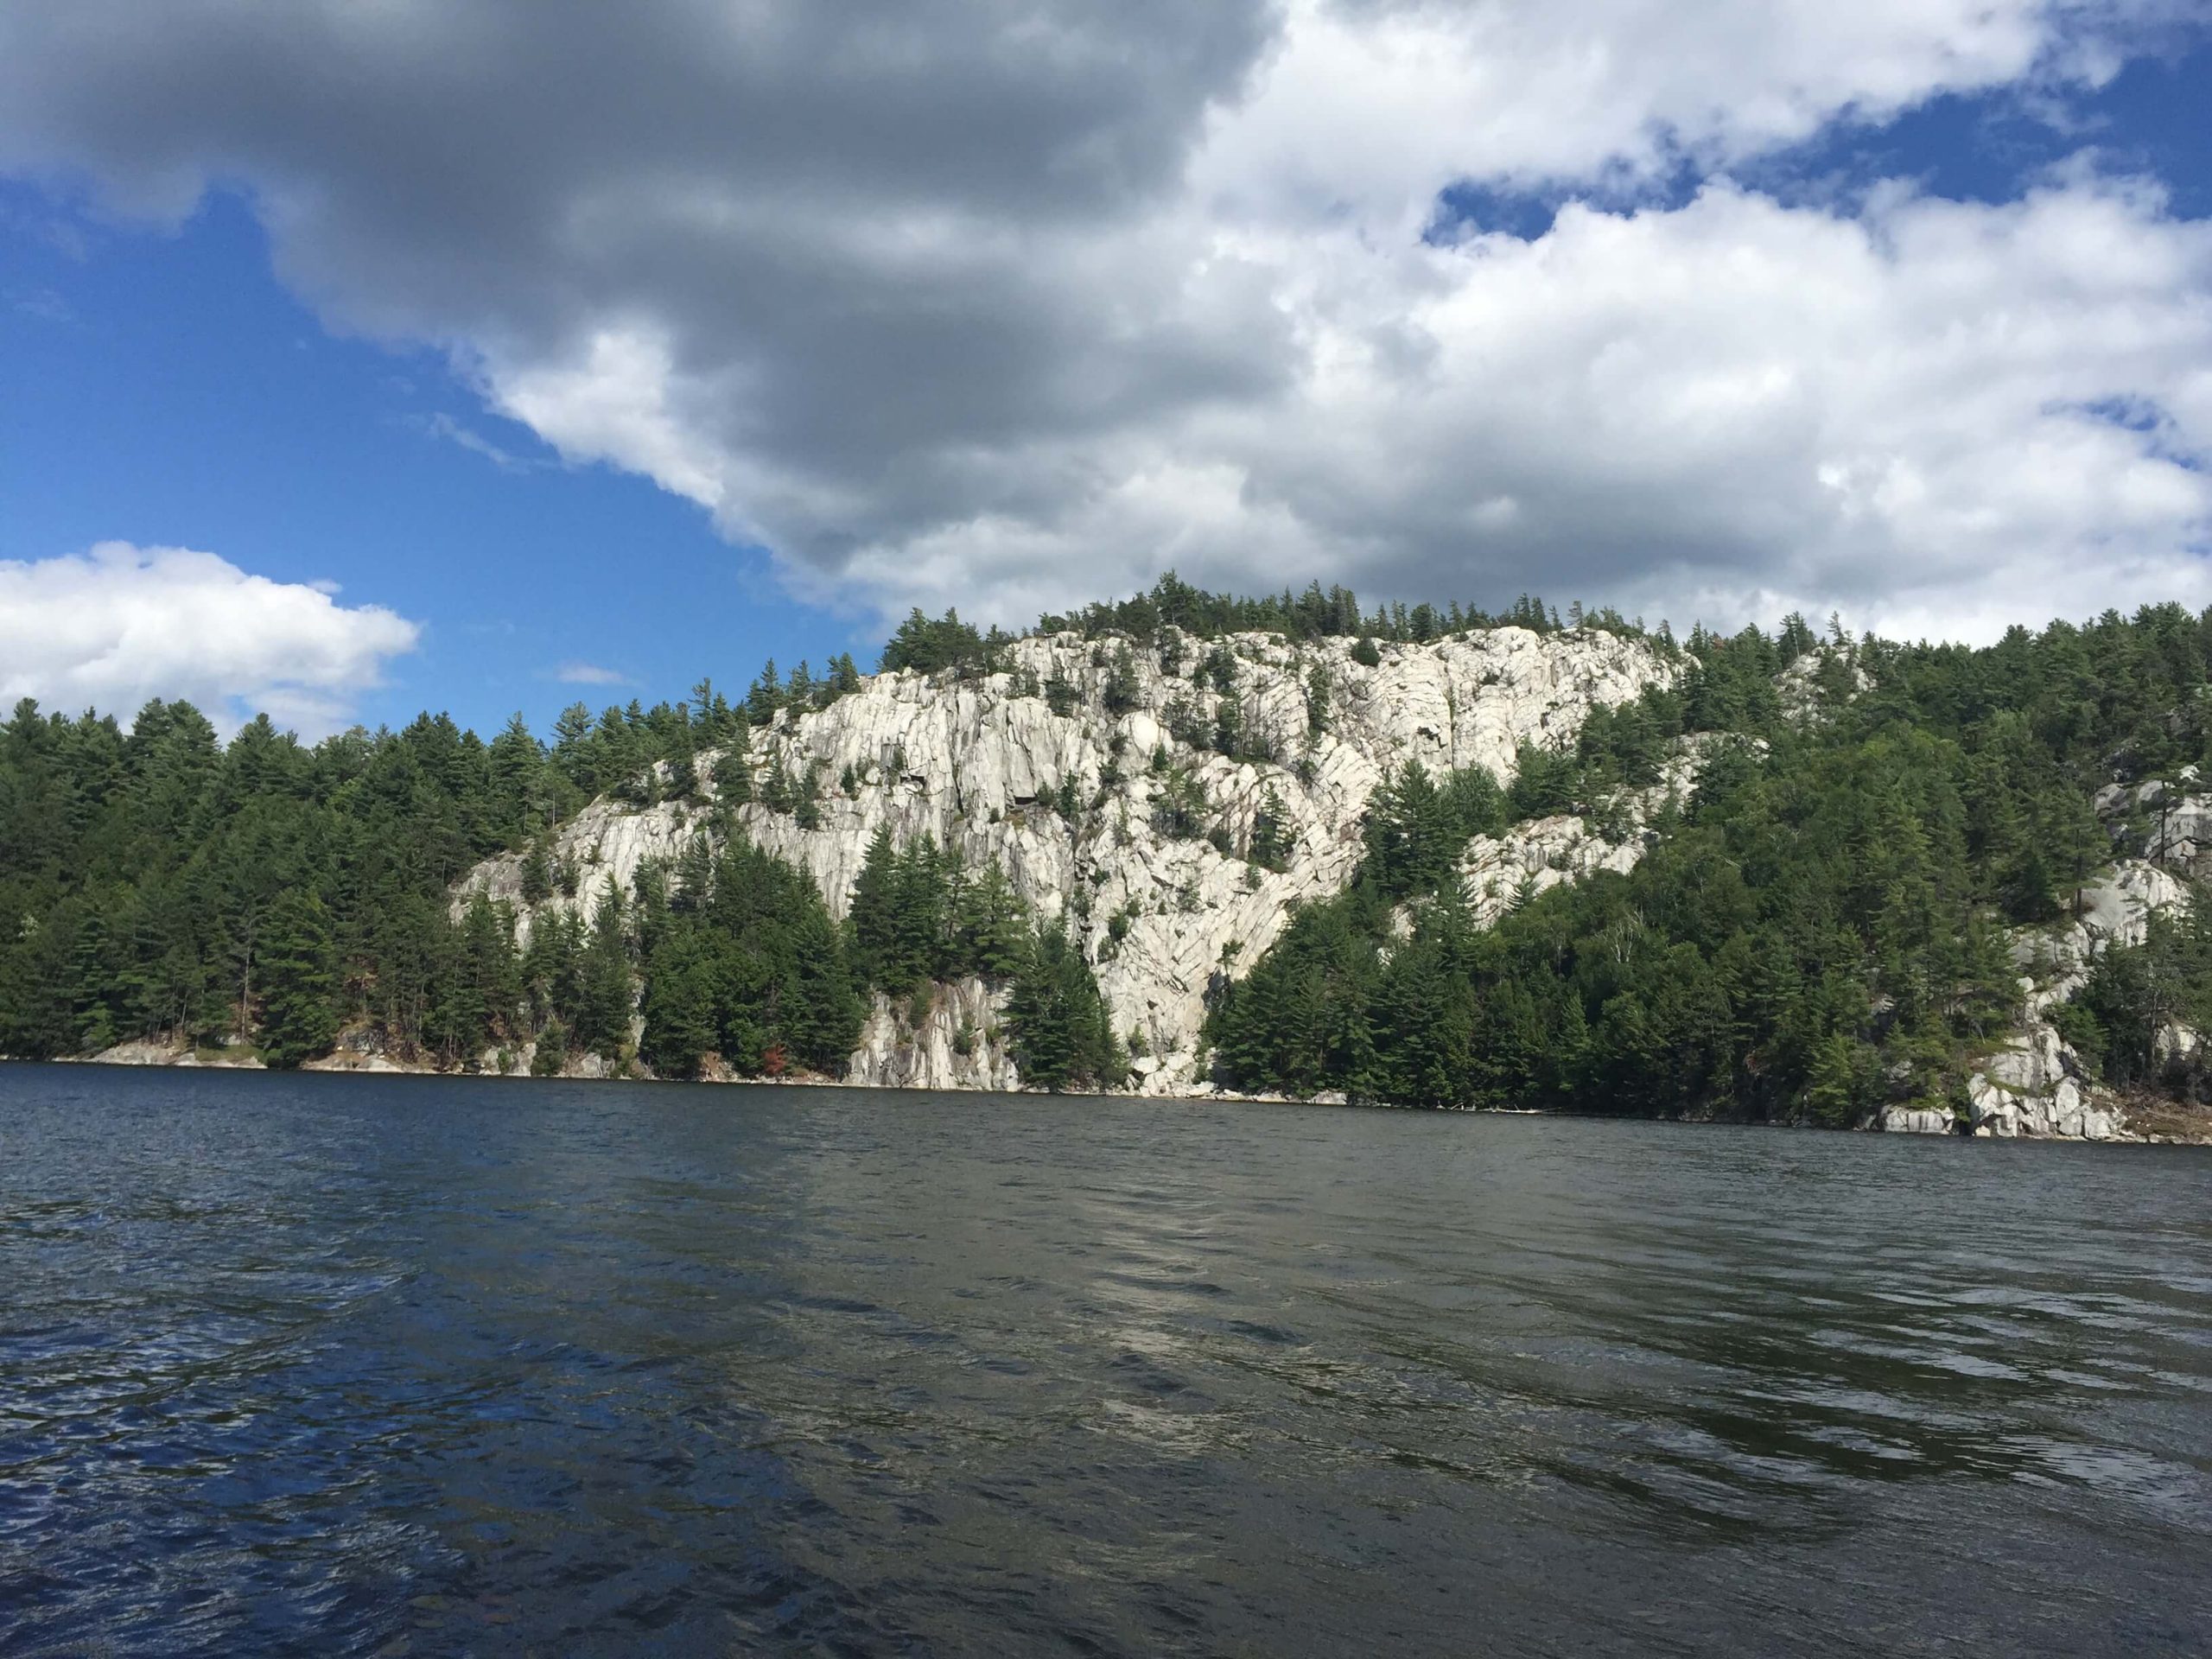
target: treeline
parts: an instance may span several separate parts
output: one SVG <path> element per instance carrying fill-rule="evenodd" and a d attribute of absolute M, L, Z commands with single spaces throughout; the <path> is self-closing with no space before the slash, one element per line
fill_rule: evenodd
<path fill-rule="evenodd" d="M 925 980 L 974 972 L 1012 988 L 1007 1036 L 1026 1076 L 1046 1086 L 1111 1085 L 1125 1071 L 1087 964 L 1060 937 L 1022 912 L 995 870 L 974 879 L 935 849 L 877 849 L 847 925 L 835 925 L 810 879 L 749 845 L 725 809 L 755 795 L 804 819 L 812 779 L 753 778 L 747 729 L 761 697 L 733 706 L 703 683 L 690 704 L 565 716 L 549 749 L 518 718 L 487 745 L 442 716 L 422 716 L 400 732 L 348 733 L 308 747 L 260 717 L 221 746 L 209 721 L 187 703 L 149 702 L 126 734 L 111 717 L 46 715 L 25 699 L 0 733 L 0 1053 L 35 1058 L 90 1053 L 129 1039 L 255 1045 L 271 1065 L 293 1065 L 327 1051 L 344 1027 L 364 1027 L 399 1053 L 453 1065 L 535 1043 L 538 1069 L 556 1071 L 571 1052 L 626 1057 L 641 992 L 643 1058 L 658 1070 L 690 1076 L 709 1052 L 741 1073 L 839 1070 L 850 1052 L 872 985 L 911 999 Z M 696 842 L 675 869 L 646 868 L 631 892 L 607 892 L 588 917 L 545 905 L 520 950 L 512 912 L 480 896 L 452 915 L 451 888 L 484 857 L 521 848 L 525 899 L 576 893 L 587 873 L 550 855 L 550 829 L 594 794 L 690 797 L 708 809 L 694 757 L 719 753 L 721 835 Z"/>
<path fill-rule="evenodd" d="M 1631 621 L 1609 607 L 1586 611 L 1578 601 L 1565 613 L 1525 594 L 1503 611 L 1493 612 L 1453 601 L 1446 604 L 1394 602 L 1366 613 L 1353 591 L 1340 585 L 1324 589 L 1317 581 L 1302 591 L 1254 597 L 1205 592 L 1169 572 L 1160 577 L 1150 590 L 1125 600 L 1094 603 L 1077 612 L 1041 617 L 1035 631 L 1043 634 L 1074 631 L 1091 638 L 1120 633 L 1147 643 L 1171 626 L 1203 639 L 1245 632 L 1268 632 L 1299 641 L 1331 638 L 1360 638 L 1420 644 L 1474 629 L 1514 625 L 1547 634 L 1573 627 L 1595 627 L 1631 637 L 1644 637 L 1641 620 Z"/>
<path fill-rule="evenodd" d="M 2005 928 L 2060 918 L 2091 872 L 2141 824 L 2101 824 L 2090 802 L 2111 777 L 2166 777 L 2212 759 L 2212 616 L 2161 606 L 2033 634 L 2018 628 L 1989 649 L 1834 641 L 1813 677 L 1827 692 L 1818 720 L 1792 719 L 1774 677 L 1818 644 L 1797 618 L 1778 635 L 1691 636 L 1692 666 L 1681 685 L 1591 720 L 1567 751 L 1526 752 L 1510 791 L 1485 774 L 1434 780 L 1410 768 L 1376 796 L 1361 874 L 1344 895 L 1305 910 L 1243 981 L 1225 987 L 1208 1025 L 1219 1075 L 1230 1084 L 1427 1105 L 1487 1105 L 1850 1124 L 1887 1101 L 1955 1103 L 1965 1062 L 2012 1024 L 2019 996 Z M 1468 836 L 1551 810 L 1618 816 L 1624 791 L 1650 788 L 1680 739 L 1719 732 L 1692 797 L 1649 825 L 1649 849 L 1628 875 L 1601 873 L 1519 904 L 1492 930 L 1471 925 L 1456 866 Z M 2161 1020 L 2212 1014 L 2212 947 L 2196 922 L 2160 924 L 2146 948 L 2108 953 L 2067 1022 L 2069 1034 L 2119 1083 L 2147 1079 Z"/>
<path fill-rule="evenodd" d="M 939 619 L 913 609 L 887 642 L 880 661 L 883 671 L 951 671 L 970 678 L 1005 671 L 1012 665 L 1011 649 L 1021 638 L 1075 632 L 1088 639 L 1117 639 L 1155 645 L 1170 627 L 1205 641 L 1238 632 L 1269 632 L 1298 641 L 1347 637 L 1359 640 L 1361 661 L 1375 665 L 1375 640 L 1421 645 L 1471 630 L 1512 625 L 1547 634 L 1577 628 L 1596 628 L 1672 650 L 1675 642 L 1663 623 L 1652 633 L 1611 607 L 1587 610 L 1577 601 L 1564 613 L 1527 594 L 1497 613 L 1454 601 L 1446 604 L 1393 602 L 1365 612 L 1352 589 L 1311 583 L 1302 593 L 1253 597 L 1203 591 L 1169 572 L 1160 575 L 1151 589 L 1124 600 L 1093 603 L 1077 612 L 1045 614 L 1022 635 L 979 630 L 950 609 Z"/>

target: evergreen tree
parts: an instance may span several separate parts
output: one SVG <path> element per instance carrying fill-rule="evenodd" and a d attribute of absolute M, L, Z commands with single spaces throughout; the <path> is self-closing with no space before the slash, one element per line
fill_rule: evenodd
<path fill-rule="evenodd" d="M 1271 783 L 1266 786 L 1254 819 L 1248 852 L 1251 861 L 1270 870 L 1281 870 L 1286 865 L 1289 847 L 1287 811 L 1279 790 Z"/>
<path fill-rule="evenodd" d="M 545 836 L 531 838 L 525 853 L 520 873 L 520 892 L 524 902 L 533 905 L 541 903 L 551 896 L 553 889 L 553 869 Z"/>
<path fill-rule="evenodd" d="M 295 888 L 285 892 L 271 905 L 261 943 L 261 1048 L 264 1062 L 273 1069 L 290 1069 L 329 1052 L 337 1033 L 338 1020 L 334 1003 L 334 967 L 329 922 L 322 904 L 313 893 Z"/>
<path fill-rule="evenodd" d="M 582 953 L 578 1002 L 570 1033 L 575 1042 L 607 1059 L 616 1059 L 630 1041 L 632 1006 L 632 968 L 625 925 L 623 894 L 611 879 L 594 907 L 590 938 Z"/>
<path fill-rule="evenodd" d="M 1087 963 L 1059 924 L 1039 925 L 1009 995 L 1007 1014 L 1014 1059 L 1024 1082 L 1057 1092 L 1071 1086 L 1116 1088 L 1127 1078 L 1128 1063 Z"/>

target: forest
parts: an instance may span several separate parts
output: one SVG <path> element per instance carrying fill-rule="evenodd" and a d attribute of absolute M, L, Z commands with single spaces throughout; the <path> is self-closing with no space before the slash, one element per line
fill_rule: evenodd
<path fill-rule="evenodd" d="M 1964 1059 L 2003 1033 L 2018 1001 L 2005 930 L 2059 918 L 2113 844 L 2090 804 L 2099 785 L 2212 763 L 2212 620 L 2171 606 L 2010 633 L 1988 649 L 1819 636 L 1800 618 L 1723 637 L 1522 599 L 1495 614 L 1457 605 L 1363 607 L 1344 588 L 1255 599 L 1205 594 L 1168 575 L 1145 594 L 1038 624 L 1151 649 L 1173 628 L 1203 639 L 1236 631 L 1414 642 L 1472 626 L 1601 627 L 1645 639 L 1683 665 L 1675 686 L 1592 718 L 1564 750 L 1523 749 L 1516 776 L 1395 774 L 1372 803 L 1358 876 L 1341 895 L 1308 906 L 1241 979 L 1221 983 L 1207 1026 L 1214 1077 L 1227 1086 L 1418 1105 L 1503 1105 L 1850 1123 L 1881 1100 L 1955 1098 Z M 754 765 L 749 734 L 785 709 L 822 709 L 859 687 L 858 665 L 840 656 L 822 671 L 769 665 L 734 698 L 702 679 L 681 702 L 567 709 L 542 742 L 518 715 L 486 742 L 441 714 L 305 745 L 258 716 L 228 739 L 189 704 L 152 701 L 130 721 L 18 705 L 0 735 L 0 1054 L 81 1056 L 134 1038 L 249 1046 L 272 1066 L 298 1065 L 362 1027 L 404 1056 L 451 1066 L 531 1051 L 544 1073 L 586 1051 L 663 1076 L 836 1074 L 877 991 L 912 1020 L 941 981 L 976 974 L 1007 988 L 1003 1037 L 1027 1079 L 1045 1087 L 1113 1087 L 1128 1066 L 1081 948 L 1020 906 L 996 869 L 971 870 L 930 842 L 873 845 L 849 917 L 835 922 L 809 877 L 749 843 L 727 810 L 751 799 L 808 823 L 817 782 Z M 1517 903 L 1493 929 L 1471 925 L 1454 872 L 1468 836 L 1559 811 L 1607 825 L 1699 734 L 1707 757 L 1694 790 L 1642 825 L 1650 849 L 1627 875 L 1603 874 Z M 2152 1036 L 2169 1020 L 2212 1028 L 2212 934 L 2187 917 L 2105 958 L 2061 1023 L 2111 1081 L 2202 1093 L 2204 1078 L 2158 1062 Z M 696 801 L 702 832 L 680 856 L 573 912 L 548 906 L 521 942 L 512 913 L 480 897 L 453 914 L 453 885 L 485 856 L 519 849 L 524 899 L 579 892 L 589 875 L 554 856 L 551 830 L 600 795 Z M 880 665 L 963 677 L 992 671 L 1011 637 L 915 613 L 887 642 Z M 1777 681 L 1794 663 L 1809 666 L 1822 717 L 1793 714 Z"/>
<path fill-rule="evenodd" d="M 839 673 L 813 681 L 803 671 L 734 706 L 703 682 L 688 704 L 564 715 L 548 748 L 518 718 L 488 744 L 443 716 L 423 715 L 399 732 L 348 732 L 308 747 L 257 717 L 224 745 L 207 717 L 188 705 L 151 702 L 124 732 L 111 716 L 44 715 L 26 700 L 0 732 L 0 912 L 13 919 L 0 964 L 0 1053 L 36 1058 L 92 1053 L 131 1038 L 251 1046 L 270 1066 L 292 1066 L 327 1052 L 346 1026 L 367 1026 L 401 1056 L 452 1066 L 535 1044 L 533 1069 L 551 1075 L 575 1052 L 626 1063 L 639 985 L 645 1026 L 635 1055 L 661 1076 L 695 1076 L 709 1053 L 741 1075 L 836 1074 L 853 1049 L 872 988 L 912 1001 L 935 980 L 973 973 L 1010 988 L 1005 1035 L 1025 1077 L 1045 1087 L 1114 1085 L 1126 1069 L 1088 965 L 1058 930 L 1027 914 L 994 869 L 971 874 L 929 843 L 873 847 L 849 918 L 836 924 L 810 879 L 712 819 L 672 868 L 645 868 L 628 893 L 606 888 L 586 915 L 547 906 L 518 950 L 514 915 L 480 895 L 453 918 L 450 888 L 484 856 L 520 847 L 525 899 L 576 890 L 583 874 L 550 857 L 549 829 L 602 790 L 639 801 L 700 792 L 695 755 L 721 755 L 725 802 L 748 798 L 747 721 L 794 702 L 823 702 L 850 688 Z M 759 786 L 774 804 L 804 814 L 804 787 L 772 775 Z"/>
<path fill-rule="evenodd" d="M 1434 779 L 1410 766 L 1376 793 L 1358 878 L 1338 897 L 1306 908 L 1245 977 L 1224 987 L 1208 1021 L 1217 1076 L 1236 1087 L 1429 1106 L 1489 1106 L 1852 1125 L 1885 1102 L 1958 1105 L 1968 1064 L 2015 1023 L 2020 1000 L 2006 928 L 2057 920 L 2135 823 L 2107 827 L 2092 808 L 2096 789 L 2113 779 L 2173 779 L 2212 760 L 2212 618 L 2165 606 L 2033 634 L 2018 627 L 1988 650 L 1817 638 L 1795 616 L 1777 633 L 1692 634 L 1682 682 L 1587 721 L 1571 749 L 1524 750 L 1510 787 L 1481 772 Z M 2101 957 L 2082 994 L 2055 1015 L 2065 1034 L 2108 1081 L 2204 1094 L 2202 1062 L 2158 1065 L 2154 1035 L 2169 1020 L 2203 1030 L 2212 1016 L 2212 928 L 2200 906 L 2154 922 L 2146 944 Z M 1696 787 L 1644 827 L 1649 849 L 1626 875 L 1603 871 L 1516 903 L 1494 928 L 1471 925 L 1455 866 L 1467 837 L 1554 812 L 1617 817 L 1625 792 L 1650 789 L 1678 740 L 1715 734 Z M 1820 719 L 1792 718 L 1775 683 L 1791 663 L 1813 652 L 1827 690 Z"/>

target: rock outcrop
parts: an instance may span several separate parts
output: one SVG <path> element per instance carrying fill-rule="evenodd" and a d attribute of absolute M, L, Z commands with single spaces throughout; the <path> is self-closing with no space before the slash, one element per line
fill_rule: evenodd
<path fill-rule="evenodd" d="M 1973 1132 L 2001 1138 L 2025 1135 L 2102 1141 L 2118 1138 L 2123 1132 L 2122 1116 L 2116 1105 L 2094 1093 L 2078 1056 L 2050 1024 L 2036 1023 L 2013 1037 L 1969 1080 L 1967 1092 Z"/>
<path fill-rule="evenodd" d="M 848 1070 L 846 1081 L 858 1084 L 925 1089 L 970 1088 L 1002 1090 L 1019 1087 L 1019 1077 L 1001 1027 L 1003 995 L 979 979 L 969 978 L 925 991 L 928 1011 L 918 1022 L 910 1021 L 912 1008 L 878 992 Z"/>
<path fill-rule="evenodd" d="M 1872 677 L 1858 663 L 1856 652 L 1848 646 L 1821 645 L 1799 656 L 1777 677 L 1776 686 L 1784 715 L 1796 724 L 1810 724 L 1829 717 L 1839 702 L 1848 703 L 1874 688 Z"/>
<path fill-rule="evenodd" d="M 247 1047 L 211 1050 L 203 1053 L 180 1041 L 162 1041 L 141 1039 L 120 1043 L 89 1056 L 89 1063 L 137 1066 L 174 1066 L 189 1068 L 265 1069 L 264 1062 Z"/>
<path fill-rule="evenodd" d="M 1461 892 L 1471 918 L 1480 927 L 1491 927 L 1509 912 L 1550 887 L 1580 880 L 1600 870 L 1625 874 L 1639 862 L 1649 843 L 1646 827 L 1667 803 L 1686 800 L 1706 760 L 1717 744 L 1751 741 L 1701 733 L 1680 740 L 1658 785 L 1618 802 L 1619 821 L 1607 833 L 1577 815 L 1559 815 L 1524 822 L 1495 836 L 1473 837 L 1459 861 Z"/>
<path fill-rule="evenodd" d="M 2050 1006 L 2070 1000 L 2085 984 L 2094 958 L 2110 947 L 2139 945 L 2146 938 L 2150 915 L 2186 903 L 2187 887 L 2164 869 L 2139 860 L 2124 859 L 2079 890 L 2074 917 L 2056 927 L 2021 930 L 2010 945 L 2013 963 L 2022 970 L 2020 982 L 2029 1020 L 2037 1020 Z"/>
<path fill-rule="evenodd" d="M 2099 791 L 2094 804 L 2100 817 L 2111 826 L 2116 841 L 2127 851 L 2196 877 L 2212 875 L 2212 795 L 2198 793 L 2198 769 L 2192 766 L 2182 767 L 2172 781 L 2152 780 L 2132 785 L 2115 783 Z"/>
<path fill-rule="evenodd" d="M 2102 1141 L 2127 1138 L 2126 1116 L 2111 1093 L 2092 1081 L 2081 1058 L 2045 1016 L 2054 1006 L 2069 1001 L 2087 983 L 2093 963 L 2106 950 L 2143 944 L 2152 914 L 2187 903 L 2188 889 L 2166 871 L 2139 860 L 2125 859 L 2080 890 L 2074 915 L 2056 926 L 2018 930 L 2010 946 L 2022 996 L 2019 1028 L 1967 1079 L 1965 1120 L 1928 1106 L 1898 1105 L 1885 1108 L 1876 1122 L 1885 1131 L 1933 1134 L 1966 1133 L 1996 1138 L 2026 1136 Z M 2159 1053 L 2186 1052 L 2199 1039 L 2184 1027 L 2171 1027 L 2159 1033 Z"/>
<path fill-rule="evenodd" d="M 1005 671 L 979 679 L 886 672 L 819 711 L 783 715 L 753 734 L 748 760 L 755 779 L 811 775 L 819 791 L 817 828 L 754 801 L 732 809 L 741 832 L 814 875 L 834 915 L 844 914 L 872 836 L 887 823 L 901 840 L 925 835 L 956 849 L 970 867 L 997 863 L 1027 904 L 1045 917 L 1065 916 L 1088 957 L 1120 1031 L 1150 1059 L 1140 1085 L 1152 1093 L 1179 1092 L 1194 1081 L 1205 995 L 1213 976 L 1264 952 L 1298 903 L 1340 891 L 1359 862 L 1361 817 L 1383 772 L 1415 760 L 1436 772 L 1481 764 L 1510 780 L 1520 744 L 1569 742 L 1592 708 L 1624 703 L 1675 677 L 1674 659 L 1643 643 L 1590 628 L 1548 635 L 1504 626 L 1420 645 L 1382 644 L 1378 665 L 1363 666 L 1344 639 L 1297 645 L 1269 634 L 1232 635 L 1207 673 L 1211 645 L 1171 632 L 1159 650 L 1063 634 L 1015 642 Z M 588 909 L 610 880 L 629 883 L 646 859 L 673 861 L 713 813 L 712 801 L 636 808 L 602 799 L 561 827 L 554 852 L 581 872 L 576 891 L 543 902 Z M 877 1009 L 852 1067 L 863 1080 L 1002 1087 L 1013 1075 L 981 1040 L 962 1054 L 934 1010 L 916 1046 Z M 482 864 L 462 883 L 456 905 L 478 890 L 511 903 L 527 928 L 519 854 Z M 1244 856 L 1270 790 L 1284 809 L 1282 868 L 1265 870 Z M 1190 741 L 1220 729 L 1225 715 L 1241 734 L 1236 760 Z"/>
<path fill-rule="evenodd" d="M 2126 1135 L 2125 1116 L 2116 1101 L 2091 1080 L 2079 1056 L 2044 1016 L 2052 1007 L 2070 999 L 2086 984 L 2095 958 L 2108 949 L 2143 944 L 2153 913 L 2187 903 L 2188 889 L 2164 870 L 2139 860 L 2125 859 L 2079 891 L 2075 917 L 2056 928 L 2024 930 L 2014 938 L 2012 950 L 2023 995 L 2023 1026 L 1967 1080 L 1967 1128 L 1975 1135 L 2006 1138 L 2022 1135 L 2105 1141 Z"/>

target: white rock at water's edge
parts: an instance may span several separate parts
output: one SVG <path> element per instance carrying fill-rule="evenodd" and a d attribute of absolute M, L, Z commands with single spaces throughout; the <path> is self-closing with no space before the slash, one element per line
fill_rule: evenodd
<path fill-rule="evenodd" d="M 925 990 L 928 1009 L 920 1023 L 908 1026 L 906 1001 L 876 994 L 844 1080 L 856 1084 L 925 1089 L 973 1088 L 1008 1091 L 1021 1086 L 1019 1073 L 1010 1057 L 1001 1023 L 1004 995 L 980 979 L 966 978 Z"/>
<path fill-rule="evenodd" d="M 1893 1105 L 1883 1108 L 1877 1123 L 1884 1132 L 1936 1135 L 1952 1135 L 1957 1132 L 1958 1125 L 1950 1113 L 1931 1108 L 1904 1105 Z"/>

